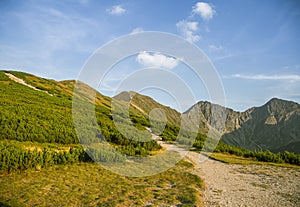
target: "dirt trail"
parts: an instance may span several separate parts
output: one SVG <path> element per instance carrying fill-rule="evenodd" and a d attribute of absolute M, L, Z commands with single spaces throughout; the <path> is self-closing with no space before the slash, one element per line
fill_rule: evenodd
<path fill-rule="evenodd" d="M 238 165 L 221 163 L 221 162 L 209 159 L 203 162 L 200 161 L 206 158 L 204 156 L 194 152 L 189 152 L 185 158 L 188 159 L 195 163 L 195 168 L 192 172 L 203 178 L 206 186 L 204 193 L 205 206 L 232 206 L 234 207 L 239 206 L 258 207 L 287 206 L 296 207 L 300 206 L 300 171 L 295 169 L 279 167 L 268 165 Z"/>
<path fill-rule="evenodd" d="M 162 146 L 168 150 L 178 151 L 182 157 L 186 154 L 185 159 L 193 162 L 195 166 L 192 172 L 193 173 L 199 176 L 204 180 L 206 188 L 204 192 L 204 203 L 206 207 L 300 207 L 300 170 L 289 168 L 279 167 L 268 165 L 246 165 L 228 164 L 213 160 L 195 152 L 187 152 L 177 146 L 160 141 L 158 141 Z"/>
<path fill-rule="evenodd" d="M 8 73 L 5 73 L 6 77 L 7 76 L 12 80 L 23 85 L 33 89 L 37 91 L 41 91 L 46 93 L 51 96 L 54 96 L 51 94 L 47 92 L 49 91 L 44 91 L 37 88 L 31 85 L 26 83 L 24 80 L 17 77 L 12 74 Z"/>

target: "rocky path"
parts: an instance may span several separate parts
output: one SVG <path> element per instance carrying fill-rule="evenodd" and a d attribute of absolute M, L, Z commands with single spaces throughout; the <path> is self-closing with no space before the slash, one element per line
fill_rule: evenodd
<path fill-rule="evenodd" d="M 168 150 L 176 151 L 187 160 L 193 162 L 195 166 L 192 173 L 193 173 L 201 177 L 204 181 L 206 187 L 204 193 L 204 203 L 206 207 L 300 207 L 300 169 L 287 168 L 269 165 L 247 165 L 227 164 L 215 160 L 209 159 L 205 156 L 195 152 L 187 152 L 175 145 L 167 143 L 159 140 L 158 143 Z"/>
<path fill-rule="evenodd" d="M 51 94 L 47 92 L 49 91 L 44 91 L 37 88 L 31 85 L 26 83 L 24 80 L 17 77 L 12 74 L 8 73 L 5 73 L 6 77 L 7 76 L 12 80 L 23 85 L 33 89 L 37 91 L 41 91 L 46 93 L 51 96 L 54 96 Z"/>
<path fill-rule="evenodd" d="M 195 163 L 194 173 L 203 178 L 206 186 L 204 193 L 205 206 L 231 206 L 235 207 L 237 206 L 262 207 L 283 206 L 300 207 L 300 171 L 295 169 L 278 167 L 267 165 L 236 165 L 223 163 L 209 159 L 204 162 L 200 161 L 206 158 L 204 156 L 194 152 L 189 152 L 185 158 L 188 159 Z"/>

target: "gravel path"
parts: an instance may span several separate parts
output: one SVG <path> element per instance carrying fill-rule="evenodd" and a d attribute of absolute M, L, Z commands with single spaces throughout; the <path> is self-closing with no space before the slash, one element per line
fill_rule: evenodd
<path fill-rule="evenodd" d="M 241 165 L 227 164 L 217 161 L 209 159 L 203 162 L 199 161 L 205 159 L 204 156 L 194 152 L 189 152 L 186 158 L 192 161 L 195 165 L 194 173 L 203 178 L 206 186 L 204 193 L 205 206 L 234 206 L 264 207 L 270 207 L 274 206 L 283 207 L 293 206 L 298 207 L 300 206 L 300 171 L 295 169 L 279 167 L 267 165 Z"/>
<path fill-rule="evenodd" d="M 204 203 L 206 207 L 300 207 L 300 170 L 296 169 L 267 165 L 249 165 L 227 164 L 215 160 L 209 159 L 203 155 L 195 152 L 187 152 L 175 145 L 167 143 L 159 140 L 158 143 L 168 150 L 178 151 L 182 157 L 185 156 L 185 159 L 193 162 L 195 166 L 192 173 L 193 173 L 201 177 L 204 181 L 206 187 L 204 193 Z"/>

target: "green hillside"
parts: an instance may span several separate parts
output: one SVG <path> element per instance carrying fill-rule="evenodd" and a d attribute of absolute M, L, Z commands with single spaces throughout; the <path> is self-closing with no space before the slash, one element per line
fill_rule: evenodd
<path fill-rule="evenodd" d="M 8 172 L 20 169 L 24 169 L 57 164 L 73 163 L 74 160 L 79 161 L 90 160 L 79 144 L 79 140 L 75 131 L 72 113 L 73 95 L 75 81 L 58 81 L 41 78 L 26 73 L 11 71 L 0 71 L 0 148 L 2 152 L 0 157 L 1 165 L 0 170 Z M 118 110 L 113 113 L 111 109 L 111 98 L 102 95 L 83 83 L 78 83 L 80 87 L 74 97 L 81 103 L 90 105 L 95 104 L 96 124 L 89 126 L 81 125 L 86 132 L 94 131 L 96 136 L 84 136 L 81 140 L 85 147 L 89 146 L 87 151 L 89 155 L 93 154 L 101 161 L 125 161 L 125 156 L 115 156 L 110 149 L 103 148 L 101 152 L 97 151 L 96 144 L 108 142 L 117 150 L 129 156 L 146 156 L 158 153 L 162 148 L 156 141 L 151 139 L 151 134 L 145 128 L 150 127 L 154 134 L 161 135 L 163 141 L 171 141 L 186 147 L 191 147 L 195 150 L 202 150 L 207 137 L 202 131 L 196 132 L 180 129 L 180 122 L 181 114 L 175 110 L 158 103 L 150 97 L 131 92 L 124 92 L 115 97 Z M 293 153 L 282 153 L 275 154 L 271 152 L 258 150 L 253 152 L 220 142 L 215 151 L 250 157 L 263 161 L 274 162 L 283 162 L 300 165 L 300 156 Z M 162 109 L 166 116 L 166 124 L 160 120 L 150 120 L 149 115 L 156 108 Z M 78 114 L 83 122 L 87 120 L 84 114 Z M 129 102 L 129 117 L 125 116 L 128 106 L 126 102 Z M 33 147 L 26 147 L 26 142 L 32 143 Z M 46 143 L 40 146 L 35 143 Z M 48 146 L 49 142 L 55 145 Z M 38 150 L 33 152 L 31 148 Z M 58 144 L 64 147 L 55 146 Z M 96 93 L 96 97 L 91 96 Z M 26 157 L 31 157 L 29 161 Z"/>
<path fill-rule="evenodd" d="M 0 71 L 0 139 L 3 140 L 5 139 L 23 141 L 29 141 L 45 143 L 75 144 L 79 142 L 75 132 L 72 116 L 72 102 L 73 90 L 75 81 L 63 81 L 59 82 L 52 80 L 43 79 L 26 73 L 9 71 Z M 154 141 L 144 142 L 138 142 L 127 138 L 118 132 L 112 120 L 110 112 L 110 98 L 98 93 L 94 101 L 87 94 L 88 91 L 96 92 L 93 89 L 80 82 L 82 93 L 76 94 L 81 101 L 95 103 L 97 121 L 100 129 L 97 128 L 98 137 L 101 137 L 100 132 L 104 135 L 107 141 L 111 143 L 124 153 L 131 155 L 140 154 L 147 155 L 152 151 L 159 150 L 160 146 Z M 8 74 L 25 81 L 30 87 L 10 79 Z M 127 131 L 133 134 L 135 128 L 131 127 Z M 150 136 L 150 134 L 145 132 L 145 136 Z M 130 127 L 125 124 L 124 127 Z"/>
<path fill-rule="evenodd" d="M 130 102 L 130 107 L 139 111 L 141 115 L 147 116 L 148 117 L 151 111 L 158 108 L 162 109 L 165 113 L 167 119 L 167 123 L 173 125 L 179 126 L 180 124 L 180 118 L 181 114 L 175 110 L 169 107 L 163 105 L 159 103 L 153 99 L 151 97 L 139 94 L 131 91 L 132 92 L 123 92 L 114 97 L 114 99 L 118 100 L 122 100 L 128 102 Z"/>
<path fill-rule="evenodd" d="M 130 92 L 124 91 L 114 97 L 113 98 L 115 102 L 124 103 L 128 105 L 130 114 L 130 120 L 137 126 L 144 125 L 142 126 L 151 127 L 152 132 L 161 136 L 164 141 L 175 141 L 175 140 L 181 144 L 187 145 L 187 148 L 191 146 L 193 141 L 193 137 L 197 136 L 196 134 L 186 130 L 182 128 L 180 134 L 181 122 L 181 113 L 167 106 L 162 105 L 150 97 L 145 95 L 142 95 L 138 93 L 131 91 Z M 161 109 L 158 112 L 157 109 Z M 124 110 L 129 110 L 125 108 Z M 200 135 L 201 137 L 205 136 Z M 165 117 L 165 119 L 161 117 Z M 203 146 L 203 139 L 202 144 Z"/>

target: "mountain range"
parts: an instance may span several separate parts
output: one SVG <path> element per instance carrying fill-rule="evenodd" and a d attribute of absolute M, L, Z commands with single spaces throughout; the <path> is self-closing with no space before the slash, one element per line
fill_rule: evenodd
<path fill-rule="evenodd" d="M 207 102 L 199 102 L 193 106 L 191 108 L 187 113 L 195 113 L 200 114 L 202 127 L 205 128 L 209 127 L 212 123 L 210 114 L 212 110 L 212 107 L 220 108 L 225 111 L 224 127 L 218 129 L 218 123 L 213 124 L 217 130 L 221 133 L 223 142 L 232 145 L 252 150 L 256 149 L 269 150 L 275 152 L 282 152 L 285 150 L 300 153 L 300 105 L 297 103 L 276 98 L 273 98 L 260 107 L 253 107 L 243 112 L 238 112 L 231 109 Z"/>
<path fill-rule="evenodd" d="M 192 120 L 195 117 L 199 117 L 199 132 L 205 134 L 212 129 L 220 134 L 224 143 L 252 150 L 256 149 L 269 150 L 275 152 L 282 152 L 286 150 L 291 152 L 300 153 L 300 105 L 295 102 L 273 98 L 263 105 L 258 107 L 253 107 L 243 112 L 239 112 L 207 101 L 201 101 L 190 107 L 187 111 L 182 114 L 175 110 L 167 106 L 162 105 L 150 97 L 134 92 L 127 92 L 125 91 L 112 98 L 124 102 L 128 102 L 130 106 L 131 119 L 134 123 L 149 126 L 148 118 L 153 110 L 158 108 L 165 112 L 166 120 L 166 124 L 172 126 L 180 127 L 181 118 L 187 116 Z M 7 126 L 12 120 L 9 115 L 13 116 L 17 107 L 25 102 L 28 102 L 24 109 L 30 111 L 30 104 L 31 100 L 39 100 L 42 108 L 44 100 L 56 106 L 55 110 L 51 107 L 50 111 L 62 117 L 62 121 L 67 117 L 69 122 L 71 119 L 70 114 L 75 81 L 70 80 L 62 81 L 49 80 L 25 73 L 12 71 L 0 71 L 0 88 L 1 92 L 0 96 L 2 105 L 0 113 L 0 126 L 1 132 L 0 137 L 11 136 L 14 132 L 8 132 Z M 93 103 L 105 110 L 105 116 L 107 120 L 111 119 L 110 116 L 111 103 L 112 99 L 99 93 L 92 88 L 83 83 L 79 83 L 81 87 L 79 93 L 75 94 L 79 99 Z M 34 127 L 39 127 L 43 130 L 50 130 L 54 128 L 48 124 L 36 123 L 31 126 L 27 124 L 25 128 L 32 127 L 32 133 L 34 133 Z M 71 123 L 61 122 L 64 127 L 58 126 L 59 130 L 72 127 Z M 213 113 L 214 111 L 223 112 L 216 115 L 223 118 L 219 120 Z M 96 93 L 96 97 L 88 96 L 89 92 Z M 42 122 L 38 118 L 32 117 L 35 122 Z M 26 112 L 26 116 L 34 116 L 33 114 Z M 28 96 L 26 97 L 26 92 L 30 92 Z M 42 119 L 48 119 L 43 116 Z M 72 133 L 72 139 L 75 139 Z"/>

